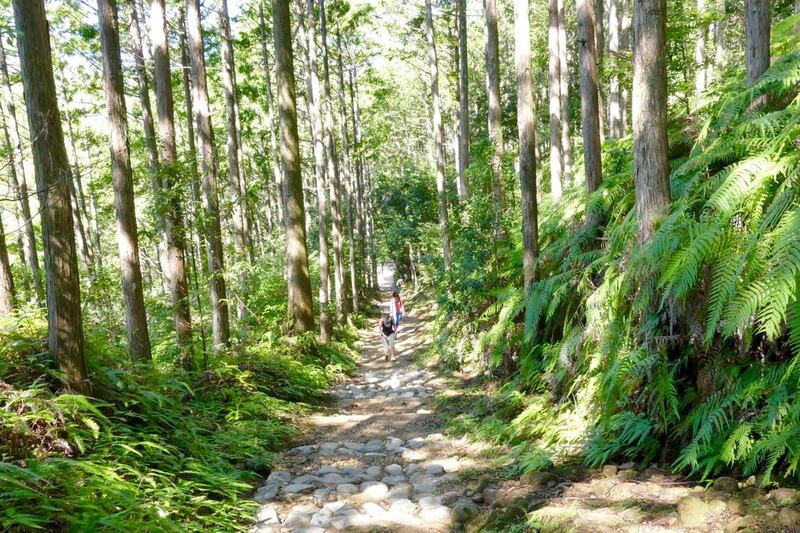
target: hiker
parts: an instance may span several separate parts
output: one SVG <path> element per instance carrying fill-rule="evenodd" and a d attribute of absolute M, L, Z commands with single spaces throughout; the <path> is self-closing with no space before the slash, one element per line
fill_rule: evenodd
<path fill-rule="evenodd" d="M 397 327 L 390 313 L 389 309 L 385 309 L 379 322 L 379 327 L 385 350 L 385 361 L 391 361 L 395 354 L 394 344 L 395 343 Z"/>
<path fill-rule="evenodd" d="M 395 291 L 399 293 L 402 287 L 403 283 L 403 282 L 402 278 L 398 278 L 395 285 Z"/>
<path fill-rule="evenodd" d="M 400 293 L 396 291 L 392 293 L 392 299 L 390 303 L 390 310 L 397 329 L 399 329 L 400 324 L 402 318 L 404 314 L 404 306 L 399 294 Z"/>

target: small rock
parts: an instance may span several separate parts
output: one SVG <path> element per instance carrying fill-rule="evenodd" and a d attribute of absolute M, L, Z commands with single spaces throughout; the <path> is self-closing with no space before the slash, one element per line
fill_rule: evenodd
<path fill-rule="evenodd" d="M 348 509 L 352 509 L 352 506 L 343 500 L 340 500 L 327 503 L 323 506 L 323 510 L 331 513 L 332 514 L 336 514 L 343 510 Z"/>
<path fill-rule="evenodd" d="M 387 450 L 391 451 L 403 446 L 404 442 L 403 440 L 392 436 L 385 438 L 384 445 Z"/>
<path fill-rule="evenodd" d="M 276 525 L 280 523 L 278 516 L 277 511 L 274 507 L 270 505 L 271 506 L 265 506 L 260 509 L 259 510 L 256 516 L 256 522 L 260 525 Z"/>
<path fill-rule="evenodd" d="M 425 439 L 426 440 L 430 442 L 443 442 L 446 440 L 445 436 L 441 433 L 433 433 L 428 435 Z"/>
<path fill-rule="evenodd" d="M 361 510 L 366 514 L 375 517 L 379 517 L 383 515 L 386 511 L 381 506 L 376 503 L 372 502 L 367 502 L 361 506 Z"/>
<path fill-rule="evenodd" d="M 318 477 L 314 475 L 303 475 L 296 478 L 292 481 L 292 484 L 312 484 L 312 485 L 321 483 L 322 480 Z M 337 475 L 339 474 L 334 474 Z"/>
<path fill-rule="evenodd" d="M 618 469 L 617 466 L 613 465 L 605 465 L 602 470 L 603 474 L 607 477 L 614 477 L 618 473 Z"/>
<path fill-rule="evenodd" d="M 483 502 L 488 505 L 493 505 L 497 502 L 498 491 L 492 488 L 488 488 L 483 491 Z"/>
<path fill-rule="evenodd" d="M 441 495 L 442 504 L 448 506 L 452 506 L 456 502 L 461 499 L 461 494 L 456 491 L 448 491 Z"/>
<path fill-rule="evenodd" d="M 405 477 L 401 475 L 399 476 L 385 476 L 380 480 L 384 483 L 390 486 L 393 486 L 405 482 Z"/>
<path fill-rule="evenodd" d="M 724 529 L 725 533 L 735 533 L 750 526 L 750 517 L 746 516 L 740 516 L 735 519 L 726 525 Z"/>
<path fill-rule="evenodd" d="M 440 496 L 426 496 L 419 499 L 419 505 L 423 508 L 442 506 L 442 500 Z"/>
<path fill-rule="evenodd" d="M 384 471 L 388 474 L 392 476 L 396 476 L 404 474 L 403 473 L 403 469 L 401 465 L 397 464 L 390 464 L 384 468 Z"/>
<path fill-rule="evenodd" d="M 292 484 L 288 485 L 283 489 L 285 493 L 290 495 L 295 494 L 300 494 L 309 492 L 316 487 L 310 484 L 304 484 L 300 483 L 298 484 Z"/>
<path fill-rule="evenodd" d="M 389 489 L 386 484 L 379 482 L 365 482 L 360 485 L 361 493 L 360 491 L 361 496 L 373 501 L 379 501 L 383 499 L 387 496 Z"/>
<path fill-rule="evenodd" d="M 729 493 L 733 493 L 738 491 L 738 482 L 732 477 L 723 476 L 716 479 L 713 484 L 714 489 L 720 492 Z"/>
<path fill-rule="evenodd" d="M 330 488 L 322 488 L 314 491 L 312 495 L 313 500 L 316 504 L 321 506 L 326 503 L 331 492 Z"/>
<path fill-rule="evenodd" d="M 339 447 L 341 447 L 341 443 L 337 442 L 325 442 L 320 445 L 319 454 L 325 456 L 334 455 Z"/>
<path fill-rule="evenodd" d="M 390 502 L 403 500 L 409 498 L 412 490 L 412 486 L 407 483 L 398 484 L 391 488 L 385 499 Z"/>
<path fill-rule="evenodd" d="M 328 486 L 335 486 L 348 483 L 353 483 L 354 481 L 353 477 L 344 476 L 338 473 L 331 473 L 323 475 L 321 482 Z"/>
<path fill-rule="evenodd" d="M 549 472 L 529 471 L 531 472 L 525 472 L 520 478 L 521 481 L 531 486 L 536 490 L 549 486 L 549 482 L 553 482 L 553 486 L 555 486 L 556 476 Z"/>
<path fill-rule="evenodd" d="M 417 509 L 417 505 L 407 499 L 401 499 L 392 503 L 388 511 L 395 512 L 399 512 L 403 513 L 412 514 L 416 513 Z"/>
<path fill-rule="evenodd" d="M 405 470 L 406 474 L 406 475 L 410 476 L 417 472 L 420 468 L 420 465 L 417 463 L 412 463 L 408 465 L 407 465 Z"/>
<path fill-rule="evenodd" d="M 292 533 L 325 533 L 326 528 L 314 526 L 313 525 L 308 527 L 294 528 L 292 529 Z"/>
<path fill-rule="evenodd" d="M 419 512 L 419 516 L 424 522 L 445 523 L 449 522 L 451 515 L 451 511 L 448 507 L 442 506 L 436 506 L 432 507 L 424 508 Z"/>
<path fill-rule="evenodd" d="M 704 523 L 709 512 L 709 506 L 699 498 L 695 496 L 687 496 L 679 499 L 677 506 L 679 516 L 681 524 L 687 527 L 692 527 L 700 525 Z"/>
<path fill-rule="evenodd" d="M 462 499 L 455 503 L 451 513 L 451 518 L 454 523 L 466 523 L 472 517 L 479 512 L 478 506 L 470 500 L 466 499 Z"/>
<path fill-rule="evenodd" d="M 796 531 L 800 525 L 800 513 L 793 509 L 789 507 L 783 507 L 778 515 L 778 519 L 782 525 L 792 531 Z"/>
<path fill-rule="evenodd" d="M 352 456 L 357 456 L 362 455 L 362 452 L 348 448 L 344 447 L 341 447 L 337 449 L 337 455 Z"/>
<path fill-rule="evenodd" d="M 348 483 L 337 486 L 337 493 L 342 494 L 356 494 L 359 490 L 357 486 L 353 484 Z"/>
<path fill-rule="evenodd" d="M 330 527 L 333 517 L 333 513 L 328 510 L 322 509 L 312 515 L 310 521 L 310 525 L 322 528 L 326 528 Z"/>
<path fill-rule="evenodd" d="M 417 437 L 417 438 L 410 439 L 406 444 L 406 447 L 411 449 L 414 450 L 418 449 L 426 445 L 426 443 L 425 439 Z"/>
<path fill-rule="evenodd" d="M 294 510 L 289 513 L 282 525 L 283 527 L 288 528 L 295 528 L 306 527 L 310 526 L 310 518 L 308 514 L 300 512 Z"/>
<path fill-rule="evenodd" d="M 287 483 L 292 477 L 291 473 L 287 471 L 274 471 L 268 476 L 267 481 L 269 483 L 273 483 L 280 484 Z"/>
<path fill-rule="evenodd" d="M 437 464 L 431 464 L 426 468 L 426 473 L 431 476 L 440 476 L 445 474 L 445 470 L 441 465 Z"/>
<path fill-rule="evenodd" d="M 346 448 L 354 451 L 363 452 L 365 448 L 365 444 L 351 441 L 347 441 L 349 442 L 345 442 L 343 446 Z"/>
<path fill-rule="evenodd" d="M 276 497 L 280 489 L 280 485 L 273 483 L 268 483 L 257 490 L 253 498 L 256 502 L 261 503 L 272 500 Z"/>
<path fill-rule="evenodd" d="M 770 491 L 768 498 L 776 505 L 781 507 L 793 505 L 797 500 L 797 493 L 794 489 L 788 488 L 777 488 Z"/>
<path fill-rule="evenodd" d="M 312 454 L 316 449 L 316 445 L 304 445 L 306 446 L 301 446 L 293 448 L 288 450 L 287 455 L 299 455 L 304 456 Z"/>
<path fill-rule="evenodd" d="M 636 467 L 636 463 L 631 461 L 619 465 L 619 470 L 628 470 L 633 469 Z"/>
<path fill-rule="evenodd" d="M 368 475 L 373 478 L 376 478 L 380 476 L 381 472 L 381 468 L 378 466 L 370 466 L 366 471 L 367 475 Z"/>

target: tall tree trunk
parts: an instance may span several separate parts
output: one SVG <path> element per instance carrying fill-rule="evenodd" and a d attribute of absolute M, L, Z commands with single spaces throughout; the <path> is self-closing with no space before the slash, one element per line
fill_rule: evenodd
<path fill-rule="evenodd" d="M 371 174 L 367 169 L 366 173 L 367 187 L 366 209 L 368 218 L 367 225 L 369 245 L 369 254 L 371 269 L 371 275 L 372 287 L 375 291 L 379 289 L 378 269 L 376 248 L 375 243 L 374 210 L 374 204 L 373 183 Z"/>
<path fill-rule="evenodd" d="M 36 237 L 30 205 L 24 161 L 25 159 L 19 133 L 19 125 L 16 113 L 16 107 L 9 77 L 4 45 L 0 38 L 0 70 L 4 91 L 4 107 L 7 115 L 5 123 L 8 134 L 9 150 L 9 171 L 11 178 L 12 193 L 19 201 L 23 219 L 25 237 L 24 242 L 24 253 L 32 276 L 34 289 L 37 301 L 41 302 L 44 296 L 44 291 L 36 244 Z"/>
<path fill-rule="evenodd" d="M 460 160 L 458 167 L 458 194 L 461 201 L 467 200 L 468 192 L 468 182 L 466 174 L 466 170 L 469 164 L 469 117 L 468 68 L 467 30 L 466 7 L 466 0 L 457 0 L 458 66 L 459 106 L 458 117 L 458 156 Z"/>
<path fill-rule="evenodd" d="M 193 98 L 196 128 L 201 157 L 200 161 L 203 178 L 204 206 L 206 222 L 206 235 L 208 255 L 208 270 L 210 278 L 210 294 L 212 318 L 212 331 L 214 350 L 218 351 L 228 345 L 230 336 L 229 315 L 224 274 L 224 261 L 217 184 L 217 168 L 216 164 L 213 131 L 211 121 L 199 6 L 199 0 L 186 0 L 186 20 L 192 76 Z"/>
<path fill-rule="evenodd" d="M 47 282 L 48 348 L 64 377 L 65 386 L 77 392 L 88 393 L 90 388 L 85 365 L 80 296 L 80 286 L 70 196 L 68 185 L 70 171 L 58 109 L 49 38 L 49 31 L 43 0 L 13 0 L 21 72 L 27 106 L 30 137 L 40 205 L 43 234 L 45 267 Z"/>
<path fill-rule="evenodd" d="M 491 164 L 492 178 L 492 195 L 494 214 L 494 236 L 496 251 L 505 240 L 505 233 L 503 228 L 504 196 L 503 185 L 502 162 L 504 148 L 503 143 L 500 92 L 499 56 L 496 0 L 484 0 L 484 4 L 486 31 L 486 77 L 488 100 L 488 125 L 489 137 L 492 148 Z"/>
<path fill-rule="evenodd" d="M 192 334 L 191 311 L 188 290 L 188 276 L 186 266 L 186 252 L 182 203 L 180 191 L 177 187 L 177 152 L 174 121 L 174 103 L 171 82 L 170 62 L 167 36 L 165 6 L 164 0 L 150 0 L 151 22 L 151 38 L 154 63 L 154 82 L 157 108 L 161 171 L 162 202 L 157 207 L 164 215 L 164 231 L 166 243 L 166 276 L 173 302 L 178 343 L 181 355 L 181 363 L 184 368 L 191 368 L 195 365 L 191 348 Z"/>
<path fill-rule="evenodd" d="M 623 51 L 632 51 L 631 24 L 632 22 L 630 14 L 631 10 L 631 0 L 618 0 L 620 4 L 620 49 Z M 620 128 L 620 137 L 624 137 L 628 134 L 630 121 L 630 90 L 625 86 L 621 91 L 620 96 L 620 109 L 621 113 Z"/>
<path fill-rule="evenodd" d="M 359 240 L 359 251 L 360 271 L 363 277 L 362 286 L 368 286 L 369 270 L 367 262 L 366 232 L 366 214 L 367 204 L 365 198 L 363 167 L 363 162 L 360 151 L 361 140 L 360 108 L 357 93 L 355 65 L 351 65 L 349 72 L 349 88 L 351 104 L 354 147 L 354 153 L 355 175 L 357 195 L 357 229 Z"/>
<path fill-rule="evenodd" d="M 337 312 L 341 320 L 348 321 L 351 309 L 348 293 L 347 278 L 344 254 L 344 237 L 342 217 L 342 182 L 340 174 L 344 170 L 340 168 L 336 144 L 336 130 L 334 120 L 334 105 L 330 79 L 330 55 L 328 43 L 327 18 L 325 4 L 325 0 L 320 0 L 320 36 L 323 52 L 323 85 L 325 96 L 324 100 L 325 106 L 324 121 L 327 144 L 329 185 L 330 191 L 332 227 L 333 239 L 334 276 Z"/>
<path fill-rule="evenodd" d="M 530 29 L 528 0 L 514 0 L 515 60 L 517 88 L 517 116 L 519 139 L 519 173 L 521 196 L 524 286 L 526 293 L 532 282 L 536 280 L 536 262 L 538 254 L 538 223 L 536 190 L 535 127 L 535 116 L 533 104 L 533 81 L 531 71 Z"/>
<path fill-rule="evenodd" d="M 355 229 L 356 215 L 354 215 L 355 203 L 354 197 L 355 193 L 354 174 L 351 157 L 345 96 L 345 83 L 343 61 L 343 53 L 340 33 L 337 25 L 336 39 L 338 55 L 337 59 L 339 86 L 338 104 L 339 110 L 340 141 L 343 149 L 343 164 L 347 206 L 350 279 L 352 304 L 352 310 L 357 313 L 360 307 L 359 294 L 359 276 L 356 258 L 356 250 Z"/>
<path fill-rule="evenodd" d="M 604 21 L 605 15 L 605 11 L 604 0 L 594 0 L 595 16 L 595 39 L 596 61 L 598 76 L 598 112 L 600 127 L 600 137 L 601 145 L 605 138 L 605 132 L 604 127 L 606 123 L 605 115 L 604 94 L 604 86 L 600 81 L 601 77 L 604 72 L 605 50 L 605 25 Z"/>
<path fill-rule="evenodd" d="M 609 81 L 608 115 L 609 131 L 609 137 L 613 139 L 619 139 L 622 135 L 622 125 L 621 92 L 619 76 L 614 68 Z M 609 20 L 608 35 L 610 60 L 613 65 L 619 64 L 621 24 L 620 0 L 609 0 Z"/>
<path fill-rule="evenodd" d="M 584 145 L 584 168 L 587 185 L 587 189 L 590 194 L 599 188 L 602 178 L 601 147 L 601 130 L 599 112 L 600 107 L 598 98 L 599 88 L 597 65 L 596 60 L 595 19 L 596 11 L 594 7 L 594 0 L 578 0 L 578 36 L 580 67 L 580 81 L 582 116 L 582 125 Z M 586 213 L 590 221 L 595 217 L 595 213 Z"/>
<path fill-rule="evenodd" d="M 328 311 L 329 301 L 329 254 L 328 225 L 327 178 L 327 170 L 320 103 L 320 92 L 316 46 L 316 26 L 313 0 L 306 0 L 307 17 L 306 42 L 306 49 L 309 116 L 315 166 L 315 179 L 317 196 L 320 282 L 319 291 L 320 319 L 320 339 L 322 343 L 329 343 L 331 336 L 331 325 Z"/>
<path fill-rule="evenodd" d="M 635 38 L 633 54 L 633 106 L 634 166 L 637 215 L 640 226 L 640 242 L 646 242 L 652 234 L 659 218 L 668 212 L 670 200 L 666 111 L 667 94 L 665 41 L 666 29 L 666 0 L 636 0 L 634 4 L 633 27 Z"/>
<path fill-rule="evenodd" d="M 243 170 L 240 166 L 241 150 L 238 123 L 238 109 L 235 64 L 228 11 L 227 0 L 221 0 L 219 7 L 222 73 L 226 108 L 227 144 L 227 154 L 230 186 L 234 193 L 235 197 L 233 204 L 233 228 L 234 246 L 239 260 L 244 262 L 248 260 L 249 236 L 249 227 L 246 205 L 246 197 L 243 185 Z M 239 269 L 238 284 L 241 292 L 238 299 L 237 314 L 240 321 L 246 317 L 246 308 L 244 296 L 246 278 L 243 269 Z"/>
<path fill-rule="evenodd" d="M 202 196 L 200 188 L 199 172 L 197 160 L 196 137 L 194 126 L 194 119 L 191 77 L 191 63 L 189 57 L 188 41 L 186 27 L 185 7 L 181 6 L 179 15 L 181 27 L 180 38 L 182 73 L 184 96 L 186 111 L 186 135 L 188 151 L 188 158 L 192 198 L 190 211 L 193 228 L 190 233 L 193 241 L 198 250 L 200 268 L 205 274 L 208 262 L 207 250 L 204 242 L 205 228 L 205 222 L 202 212 Z M 197 294 L 197 307 L 201 309 L 200 295 Z M 197 285 L 197 272 L 193 280 Z M 205 331 L 201 331 L 201 335 L 205 335 Z"/>
<path fill-rule="evenodd" d="M 287 200 L 286 213 L 286 235 L 288 282 L 289 288 L 288 309 L 293 321 L 293 329 L 299 333 L 313 330 L 314 326 L 311 287 L 306 240 L 305 217 L 297 119 L 291 27 L 289 9 L 289 0 L 272 0 L 272 19 L 275 56 L 281 139 L 281 151 Z"/>
<path fill-rule="evenodd" d="M 152 180 L 158 180 L 158 147 L 153 120 L 149 89 L 148 73 L 145 65 L 144 52 L 137 5 L 137 0 L 130 0 L 131 38 L 138 85 L 139 100 L 142 111 L 144 134 L 148 157 L 148 162 Z M 154 183 L 152 190 L 156 191 L 160 189 L 160 183 Z"/>
<path fill-rule="evenodd" d="M 78 153 L 75 143 L 72 116 L 70 108 L 71 101 L 66 90 L 66 79 L 62 71 L 61 76 L 62 82 L 61 87 L 64 100 L 64 111 L 67 124 L 67 136 L 72 153 L 73 163 L 70 169 L 69 186 L 70 193 L 73 203 L 74 228 L 77 229 L 77 236 L 83 261 L 90 273 L 94 271 L 94 261 L 89 246 L 88 226 L 89 222 L 88 211 L 86 207 L 85 197 L 83 193 L 81 168 L 78 159 Z"/>
<path fill-rule="evenodd" d="M 123 298 L 125 303 L 128 344 L 130 353 L 133 358 L 147 361 L 152 359 L 144 299 L 139 256 L 138 233 L 134 201 L 133 180 L 130 158 L 124 90 L 123 73 L 119 39 L 116 0 L 98 0 L 98 14 L 103 54 L 104 89 L 106 97 L 115 206 L 117 219 L 117 235 L 122 282 Z"/>
<path fill-rule="evenodd" d="M 549 54 L 548 68 L 550 81 L 549 100 L 550 146 L 550 188 L 554 200 L 559 200 L 562 194 L 563 175 L 562 133 L 561 112 L 561 70 L 559 46 L 558 0 L 549 0 L 549 11 L 548 42 Z"/>
<path fill-rule="evenodd" d="M 746 67 L 746 81 L 748 86 L 753 85 L 770 64 L 770 13 L 768 0 L 745 0 Z"/>
<path fill-rule="evenodd" d="M 705 6 L 705 0 L 696 0 L 697 20 L 699 21 L 695 41 L 695 49 L 694 53 L 695 65 L 695 89 L 694 87 L 695 105 L 697 106 L 707 85 L 705 64 L 706 60 L 706 40 L 707 26 L 702 22 Z"/>
<path fill-rule="evenodd" d="M 439 93 L 438 70 L 431 0 L 425 0 L 426 14 L 426 32 L 431 80 L 432 116 L 434 139 L 434 145 L 436 168 L 436 181 L 439 200 L 439 218 L 443 259 L 445 270 L 449 270 L 451 263 L 446 185 L 444 151 L 444 136 Z"/>
<path fill-rule="evenodd" d="M 566 34 L 564 6 L 565 0 L 557 0 L 558 14 L 558 31 L 560 66 L 559 72 L 560 80 L 560 105 L 562 145 L 562 169 L 563 175 L 562 179 L 565 186 L 570 180 L 570 175 L 572 171 L 573 159 L 570 131 L 569 94 L 569 70 L 567 40 Z"/>
<path fill-rule="evenodd" d="M 16 293 L 7 248 L 5 230 L 2 223 L 2 217 L 0 217 L 0 318 L 5 316 L 12 312 L 16 305 Z"/>
<path fill-rule="evenodd" d="M 262 49 L 262 57 L 266 87 L 266 93 L 265 98 L 267 115 L 266 119 L 268 123 L 271 149 L 270 158 L 274 176 L 274 181 L 278 194 L 278 219 L 285 230 L 286 223 L 286 219 L 285 215 L 287 203 L 287 197 L 281 172 L 275 127 L 275 119 L 272 112 L 274 108 L 271 84 L 271 70 L 269 62 L 269 56 L 267 43 L 268 39 L 267 30 L 263 12 L 263 6 L 264 0 L 259 3 L 259 19 L 262 30 L 262 37 L 261 41 Z"/>

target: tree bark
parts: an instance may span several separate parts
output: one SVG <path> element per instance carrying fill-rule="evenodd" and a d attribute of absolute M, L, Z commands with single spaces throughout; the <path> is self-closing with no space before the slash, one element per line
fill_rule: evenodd
<path fill-rule="evenodd" d="M 524 288 L 526 293 L 532 282 L 536 280 L 536 262 L 538 254 L 538 211 L 536 194 L 535 117 L 533 102 L 533 81 L 531 71 L 530 29 L 528 0 L 514 0 L 515 61 L 517 88 L 517 117 L 519 140 L 519 173 L 521 196 Z"/>
<path fill-rule="evenodd" d="M 334 120 L 334 108 L 330 77 L 330 55 L 328 43 L 327 18 L 326 13 L 325 0 L 320 0 L 320 36 L 323 52 L 323 86 L 325 95 L 324 102 L 325 110 L 324 117 L 327 145 L 329 186 L 330 190 L 334 268 L 334 276 L 337 313 L 341 321 L 348 321 L 351 309 L 346 280 L 347 275 L 344 254 L 344 237 L 342 217 L 342 182 L 340 174 L 344 170 L 340 168 L 336 144 L 336 132 Z"/>
<path fill-rule="evenodd" d="M 73 204 L 74 227 L 77 231 L 78 241 L 83 261 L 90 273 L 94 271 L 94 261 L 89 246 L 88 228 L 89 224 L 88 212 L 83 192 L 81 168 L 78 159 L 78 153 L 75 143 L 72 116 L 70 108 L 71 100 L 66 89 L 66 79 L 62 71 L 61 76 L 62 82 L 61 87 L 64 100 L 64 110 L 67 126 L 67 136 L 72 153 L 73 163 L 70 169 L 69 189 Z"/>
<path fill-rule="evenodd" d="M 289 292 L 288 309 L 293 321 L 293 329 L 299 333 L 313 330 L 314 325 L 311 290 L 306 240 L 305 217 L 297 119 L 291 27 L 289 9 L 289 0 L 272 0 L 272 19 L 275 56 L 281 139 L 281 152 L 286 194 L 287 192 L 286 229 L 287 263 Z"/>
<path fill-rule="evenodd" d="M 553 199 L 558 200 L 562 196 L 563 177 L 562 131 L 561 114 L 561 70 L 559 46 L 558 0 L 549 0 L 548 48 L 549 52 L 548 68 L 550 81 L 549 92 L 550 153 L 550 186 Z"/>
<path fill-rule="evenodd" d="M 564 7 L 564 0 L 557 0 L 558 12 L 558 32 L 560 63 L 559 76 L 560 74 L 560 105 L 562 145 L 562 170 L 563 174 L 562 179 L 565 186 L 570 179 L 570 175 L 572 171 L 573 157 L 570 133 L 569 90 L 569 69 Z"/>
<path fill-rule="evenodd" d="M 359 275 L 356 256 L 355 224 L 357 215 L 354 214 L 355 204 L 355 191 L 354 176 L 350 148 L 350 140 L 347 127 L 348 123 L 345 96 L 345 83 L 343 61 L 343 52 L 340 33 L 337 26 L 336 39 L 338 56 L 339 100 L 339 115 L 340 137 L 343 153 L 344 180 L 347 200 L 349 257 L 352 310 L 357 313 L 360 307 L 359 294 Z"/>
<path fill-rule="evenodd" d="M 698 24 L 697 33 L 695 40 L 695 49 L 694 53 L 695 65 L 695 86 L 694 91 L 695 95 L 695 107 L 699 104 L 707 83 L 705 66 L 706 58 L 706 35 L 708 27 L 702 22 L 702 18 L 705 7 L 705 0 L 696 0 L 696 7 Z"/>
<path fill-rule="evenodd" d="M 281 172 L 275 127 L 274 109 L 271 82 L 271 72 L 267 42 L 268 41 L 267 28 L 264 18 L 263 9 L 263 0 L 259 4 L 259 19 L 262 30 L 262 37 L 261 41 L 262 49 L 262 56 L 265 79 L 265 84 L 266 119 L 268 123 L 271 149 L 270 158 L 272 165 L 275 186 L 278 192 L 278 216 L 281 226 L 285 231 L 286 223 L 286 218 L 284 214 L 286 211 L 287 200 L 286 191 L 283 185 L 283 180 Z"/>
<path fill-rule="evenodd" d="M 196 128 L 201 157 L 200 161 L 203 178 L 204 206 L 206 222 L 206 235 L 208 255 L 208 270 L 210 278 L 210 294 L 212 317 L 212 331 L 214 350 L 219 351 L 228 345 L 230 334 L 229 315 L 224 274 L 224 262 L 217 183 L 217 169 L 215 155 L 214 139 L 209 105 L 204 48 L 198 0 L 186 0 L 187 28 L 192 76 L 193 98 Z"/>
<path fill-rule="evenodd" d="M 634 0 L 633 30 L 635 35 L 633 55 L 633 103 L 632 107 L 634 151 L 634 164 L 637 216 L 640 226 L 640 242 L 646 242 L 652 234 L 659 219 L 668 212 L 670 200 L 666 111 L 667 95 L 665 43 L 666 27 L 666 0 Z"/>
<path fill-rule="evenodd" d="M 36 243 L 36 237 L 30 205 L 24 161 L 25 159 L 19 133 L 19 125 L 16 113 L 16 107 L 9 77 L 4 45 L 0 38 L 0 70 L 4 91 L 4 106 L 6 114 L 6 119 L 5 123 L 8 136 L 9 150 L 9 172 L 11 179 L 12 194 L 18 199 L 22 214 L 25 237 L 24 242 L 24 254 L 31 272 L 37 301 L 42 302 L 44 295 L 44 290 Z"/>
<path fill-rule="evenodd" d="M 461 202 L 468 198 L 468 180 L 466 174 L 466 170 L 469 165 L 469 117 L 468 68 L 467 30 L 466 7 L 466 0 L 456 0 L 457 4 L 458 70 L 459 103 L 458 114 L 458 155 L 459 159 L 458 172 L 458 195 Z"/>
<path fill-rule="evenodd" d="M 133 178 L 130 159 L 122 64 L 119 40 L 116 0 L 98 0 L 98 15 L 103 56 L 104 90 L 106 97 L 115 206 L 117 219 L 117 235 L 122 282 L 123 298 L 125 303 L 128 344 L 131 356 L 135 359 L 147 361 L 152 360 L 143 292 L 142 279 L 139 256 L 138 233 L 134 201 Z"/>
<path fill-rule="evenodd" d="M 130 0 L 131 18 L 131 40 L 137 77 L 140 105 L 142 110 L 144 134 L 148 157 L 148 162 L 152 180 L 158 180 L 158 147 L 152 113 L 152 108 L 150 99 L 148 75 L 144 57 L 141 32 L 136 0 Z M 153 183 L 153 191 L 160 190 L 160 183 Z"/>
<path fill-rule="evenodd" d="M 504 149 L 503 142 L 500 91 L 499 55 L 496 0 L 484 0 L 484 4 L 486 31 L 486 77 L 488 100 L 488 129 L 490 142 L 492 146 L 491 166 L 492 174 L 492 195 L 494 214 L 494 237 L 496 249 L 498 244 L 505 241 L 505 233 L 503 227 L 504 198 L 502 166 L 502 161 Z"/>
<path fill-rule="evenodd" d="M 222 73 L 226 110 L 227 142 L 227 154 L 230 186 L 234 193 L 235 197 L 233 204 L 233 231 L 235 251 L 240 261 L 247 262 L 249 243 L 249 223 L 246 206 L 246 197 L 243 185 L 243 170 L 240 166 L 241 151 L 238 121 L 238 101 L 234 54 L 231 38 L 230 22 L 228 11 L 227 0 L 222 0 L 219 5 L 220 38 Z M 244 298 L 246 278 L 243 270 L 239 268 L 238 282 L 241 293 L 238 298 L 237 315 L 239 320 L 245 320 L 247 309 Z"/>
<path fill-rule="evenodd" d="M 365 198 L 363 167 L 363 162 L 360 151 L 361 141 L 360 109 L 357 94 L 355 65 L 351 65 L 349 72 L 349 88 L 351 104 L 354 147 L 355 176 L 357 195 L 357 229 L 359 240 L 359 249 L 360 271 L 363 277 L 362 286 L 369 286 L 369 270 L 367 262 L 366 229 L 366 212 L 367 204 Z"/>
<path fill-rule="evenodd" d="M 181 363 L 184 368 L 192 368 L 194 364 L 191 346 L 192 336 L 191 310 L 188 291 L 188 276 L 186 266 L 186 252 L 182 203 L 180 191 L 177 187 L 177 152 L 174 121 L 174 103 L 171 82 L 170 62 L 167 36 L 165 6 L 164 0 L 151 0 L 151 39 L 154 62 L 154 81 L 157 109 L 161 172 L 161 202 L 157 207 L 164 217 L 164 231 L 166 243 L 166 276 L 173 302 L 175 317 L 175 325 L 181 356 Z"/>
<path fill-rule="evenodd" d="M 621 92 L 619 76 L 614 68 L 609 81 L 608 115 L 609 131 L 609 137 L 612 139 L 619 139 L 622 135 L 622 125 Z M 609 0 L 609 19 L 608 36 L 610 56 L 610 62 L 615 66 L 618 62 L 618 55 L 620 51 L 621 22 L 622 20 L 620 6 L 620 0 Z"/>
<path fill-rule="evenodd" d="M 2 217 L 0 217 L 0 318 L 5 316 L 12 312 L 16 305 L 16 293 L 7 248 L 5 230 L 2 223 Z"/>
<path fill-rule="evenodd" d="M 599 188 L 602 178 L 601 147 L 601 130 L 599 112 L 600 106 L 598 97 L 599 87 L 596 57 L 597 57 L 595 34 L 595 15 L 594 0 L 578 0 L 578 38 L 580 66 L 580 81 L 582 116 L 582 125 L 584 145 L 584 168 L 589 195 Z M 588 219 L 592 219 L 596 214 L 587 212 Z"/>
<path fill-rule="evenodd" d="M 438 70 L 431 0 L 425 0 L 426 16 L 426 32 L 430 70 L 431 82 L 432 114 L 436 171 L 436 181 L 439 200 L 439 217 L 444 269 L 449 270 L 451 262 L 450 249 L 448 212 L 446 188 L 444 144 L 444 136 L 439 93 Z"/>
<path fill-rule="evenodd" d="M 331 325 L 328 311 L 330 290 L 329 273 L 329 259 L 327 181 L 327 170 L 323 127 L 320 106 L 320 91 L 316 45 L 316 26 L 313 0 L 306 0 L 307 25 L 305 38 L 306 46 L 306 69 L 308 89 L 308 98 L 310 125 L 315 165 L 315 178 L 317 197 L 320 281 L 319 292 L 320 318 L 320 339 L 322 343 L 329 343 L 331 336 Z"/>
<path fill-rule="evenodd" d="M 768 0 L 745 0 L 746 67 L 746 84 L 751 87 L 770 65 L 770 13 Z"/>
<path fill-rule="evenodd" d="M 37 183 L 43 232 L 45 268 L 47 281 L 48 347 L 64 377 L 64 383 L 69 389 L 81 393 L 88 393 L 90 388 L 85 365 L 80 296 L 80 286 L 69 188 L 70 172 L 58 109 L 49 38 L 49 31 L 43 0 L 14 0 L 13 5 L 21 70 L 26 102 L 34 166 Z"/>

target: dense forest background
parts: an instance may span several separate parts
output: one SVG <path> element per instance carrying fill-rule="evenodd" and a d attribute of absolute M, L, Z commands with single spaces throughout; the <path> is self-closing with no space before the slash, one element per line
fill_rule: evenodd
<path fill-rule="evenodd" d="M 419 297 L 437 302 L 436 341 L 430 354 L 442 368 L 469 371 L 478 394 L 453 420 L 453 429 L 514 446 L 514 468 L 522 473 L 577 458 L 595 466 L 620 459 L 659 464 L 701 478 L 725 471 L 795 482 L 800 458 L 800 240 L 800 95 L 800 3 L 783 0 L 629 0 L 341 1 L 220 1 L 0 0 L 0 158 L 0 494 L 0 529 L 231 530 L 246 527 L 254 507 L 244 496 L 295 432 L 294 419 L 324 399 L 327 387 L 353 370 L 357 329 L 364 325 L 383 265 L 392 265 Z"/>

